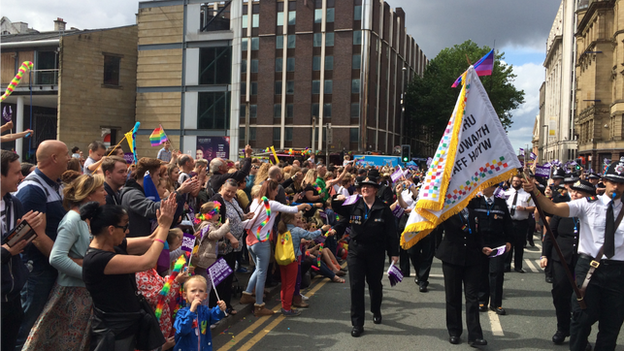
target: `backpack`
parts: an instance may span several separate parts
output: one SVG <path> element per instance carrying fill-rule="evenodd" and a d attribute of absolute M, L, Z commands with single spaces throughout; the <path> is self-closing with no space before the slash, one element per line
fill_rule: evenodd
<path fill-rule="evenodd" d="M 292 237 L 290 230 L 284 233 L 280 233 L 278 236 L 275 248 L 275 255 L 274 255 L 276 262 L 280 265 L 287 265 L 296 261 Z"/>

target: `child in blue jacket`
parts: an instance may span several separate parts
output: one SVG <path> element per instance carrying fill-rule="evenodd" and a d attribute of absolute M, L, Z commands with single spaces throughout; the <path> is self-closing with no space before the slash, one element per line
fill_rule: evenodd
<path fill-rule="evenodd" d="M 215 323 L 224 317 L 224 312 L 226 308 L 225 302 L 221 300 L 217 301 L 218 306 L 211 308 L 201 304 L 208 296 L 208 288 L 206 279 L 199 275 L 193 275 L 184 285 L 185 298 L 190 307 L 183 307 L 178 311 L 174 325 L 176 331 L 174 351 L 189 351 L 191 350 L 212 351 L 212 341 L 210 325 Z"/>

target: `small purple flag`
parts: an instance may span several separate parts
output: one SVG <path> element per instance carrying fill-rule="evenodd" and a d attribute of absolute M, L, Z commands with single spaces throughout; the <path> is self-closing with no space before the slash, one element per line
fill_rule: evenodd
<path fill-rule="evenodd" d="M 537 157 L 537 155 L 533 152 L 530 153 L 530 158 L 531 160 L 535 160 Z"/>
<path fill-rule="evenodd" d="M 195 245 L 196 238 L 194 235 L 185 233 L 184 232 L 182 246 L 181 245 L 182 250 L 183 250 L 187 252 L 192 253 L 193 249 Z"/>
<path fill-rule="evenodd" d="M 395 285 L 403 280 L 403 274 L 399 268 L 394 265 L 394 262 L 392 262 L 387 272 L 387 274 L 389 278 L 391 286 L 395 286 Z"/>
<path fill-rule="evenodd" d="M 208 267 L 207 271 L 215 287 L 231 274 L 233 273 L 232 269 L 222 257 L 217 259 L 215 263 Z"/>
<path fill-rule="evenodd" d="M 535 175 L 538 176 L 549 177 L 550 173 L 550 167 L 544 166 L 537 166 L 535 170 Z"/>
<path fill-rule="evenodd" d="M 346 198 L 342 205 L 343 206 L 351 205 L 355 203 L 358 200 L 359 196 L 360 195 L 354 194 L 356 195 L 352 195 Z"/>
<path fill-rule="evenodd" d="M 12 118 L 12 110 L 11 106 L 5 106 L 2 113 L 2 117 L 5 122 L 11 122 Z"/>
<path fill-rule="evenodd" d="M 505 253 L 506 249 L 506 247 L 507 246 L 503 245 L 492 249 L 492 251 L 488 257 L 491 258 L 499 256 Z"/>

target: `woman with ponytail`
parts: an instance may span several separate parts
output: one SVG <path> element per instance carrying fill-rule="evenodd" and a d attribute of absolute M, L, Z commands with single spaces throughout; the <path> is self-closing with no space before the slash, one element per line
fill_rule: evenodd
<path fill-rule="evenodd" d="M 107 205 L 99 207 L 90 202 L 81 208 L 81 218 L 89 220 L 93 238 L 83 261 L 83 279 L 93 301 L 93 315 L 91 337 L 91 349 L 106 350 L 151 350 L 160 347 L 165 341 L 161 332 L 153 311 L 138 290 L 135 276 L 136 272 L 144 271 L 155 266 L 168 234 L 177 206 L 175 196 L 170 196 L 167 200 L 162 200 L 157 214 L 158 226 L 149 237 L 127 238 L 129 220 L 128 214 L 121 206 Z"/>
<path fill-rule="evenodd" d="M 92 302 L 91 297 L 82 279 L 82 265 L 83 259 L 89 245 L 89 228 L 86 222 L 81 219 L 78 207 L 91 201 L 96 207 L 106 203 L 106 192 L 104 188 L 104 179 L 98 175 L 81 175 L 64 187 L 64 199 L 63 203 L 68 212 L 58 225 L 58 234 L 50 254 L 50 264 L 59 271 L 56 283 L 51 293 L 48 301 L 37 321 L 31 330 L 23 350 L 87 350 L 89 346 L 89 333 Z"/>

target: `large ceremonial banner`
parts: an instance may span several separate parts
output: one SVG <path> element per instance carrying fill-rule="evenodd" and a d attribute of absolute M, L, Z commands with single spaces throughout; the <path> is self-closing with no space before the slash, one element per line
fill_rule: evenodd
<path fill-rule="evenodd" d="M 512 176 L 521 165 L 493 107 L 472 65 L 466 72 L 462 80 L 463 86 L 451 117 L 427 173 L 419 193 L 415 210 L 411 213 L 401 238 L 401 246 L 407 250 L 428 234 L 446 219 L 462 210 L 475 195 L 483 189 L 507 179 Z"/>

